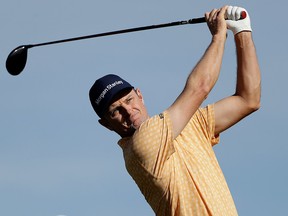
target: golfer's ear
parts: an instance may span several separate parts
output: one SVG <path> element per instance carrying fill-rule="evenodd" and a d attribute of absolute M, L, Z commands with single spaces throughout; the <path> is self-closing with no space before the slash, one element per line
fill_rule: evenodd
<path fill-rule="evenodd" d="M 142 100 L 142 101 L 144 105 L 144 99 L 142 94 L 139 88 L 138 88 L 134 91 L 136 91 L 136 93 L 141 100 Z"/>
<path fill-rule="evenodd" d="M 106 128 L 112 131 L 113 131 L 113 130 L 109 123 L 105 118 L 102 118 L 98 120 L 99 123 Z"/>

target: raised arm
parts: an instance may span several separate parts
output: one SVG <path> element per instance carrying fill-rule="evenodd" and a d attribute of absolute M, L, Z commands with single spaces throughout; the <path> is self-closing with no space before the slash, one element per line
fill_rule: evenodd
<path fill-rule="evenodd" d="M 236 91 L 234 95 L 219 101 L 215 105 L 215 134 L 220 133 L 233 125 L 248 115 L 260 108 L 261 81 L 260 78 L 260 70 L 257 58 L 256 51 L 252 37 L 252 34 L 250 24 L 250 19 L 247 12 L 247 20 L 241 24 L 234 22 L 228 23 L 228 27 L 229 27 L 234 31 L 237 56 L 237 76 Z"/>
<path fill-rule="evenodd" d="M 173 104 L 168 108 L 168 112 L 170 116 L 173 126 L 173 138 L 177 137 L 184 128 L 193 115 L 200 106 L 214 86 L 218 78 L 220 72 L 226 39 L 227 27 L 224 17 L 227 7 L 224 7 L 218 10 L 214 9 L 210 13 L 206 13 L 205 16 L 206 20 L 212 35 L 212 40 L 209 46 L 203 56 L 187 78 L 186 84 L 182 92 Z"/>

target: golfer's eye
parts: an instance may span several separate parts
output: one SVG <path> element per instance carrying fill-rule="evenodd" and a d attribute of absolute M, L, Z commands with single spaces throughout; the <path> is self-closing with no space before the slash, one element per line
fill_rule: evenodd
<path fill-rule="evenodd" d="M 118 115 L 119 113 L 119 109 L 117 108 L 115 109 L 114 109 L 109 112 L 111 117 L 114 117 Z"/>
<path fill-rule="evenodd" d="M 129 97 L 128 99 L 127 97 L 126 104 L 127 104 L 131 103 L 133 99 L 133 97 Z"/>

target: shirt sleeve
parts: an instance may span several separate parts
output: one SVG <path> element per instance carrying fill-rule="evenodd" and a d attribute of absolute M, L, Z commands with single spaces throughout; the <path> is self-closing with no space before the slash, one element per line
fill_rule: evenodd
<path fill-rule="evenodd" d="M 133 136 L 133 146 L 131 149 L 134 155 L 144 168 L 150 173 L 157 177 L 161 176 L 161 173 L 166 162 L 175 150 L 174 150 L 172 134 L 172 125 L 171 121 L 167 112 L 166 111 L 149 119 L 143 123 Z"/>
<path fill-rule="evenodd" d="M 212 104 L 205 107 L 199 108 L 193 116 L 189 122 L 184 130 L 187 131 L 184 133 L 189 133 L 189 131 L 193 131 L 197 134 L 199 134 L 199 138 L 201 136 L 205 137 L 205 140 L 213 146 L 219 143 L 220 139 L 220 138 L 219 134 L 215 136 L 215 121 L 214 104 Z"/>
<path fill-rule="evenodd" d="M 215 135 L 215 119 L 214 104 L 210 104 L 204 108 L 200 108 L 199 111 L 201 112 L 201 116 L 205 119 L 203 121 L 207 130 L 209 138 L 210 138 L 211 144 L 213 146 L 219 143 L 220 139 L 220 135 L 218 134 Z"/>

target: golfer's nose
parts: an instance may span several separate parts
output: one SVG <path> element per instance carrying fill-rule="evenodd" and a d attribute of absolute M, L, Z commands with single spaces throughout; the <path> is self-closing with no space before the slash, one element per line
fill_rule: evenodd
<path fill-rule="evenodd" d="M 132 107 L 130 105 L 124 104 L 122 106 L 123 111 L 127 114 L 130 115 L 132 112 Z"/>

